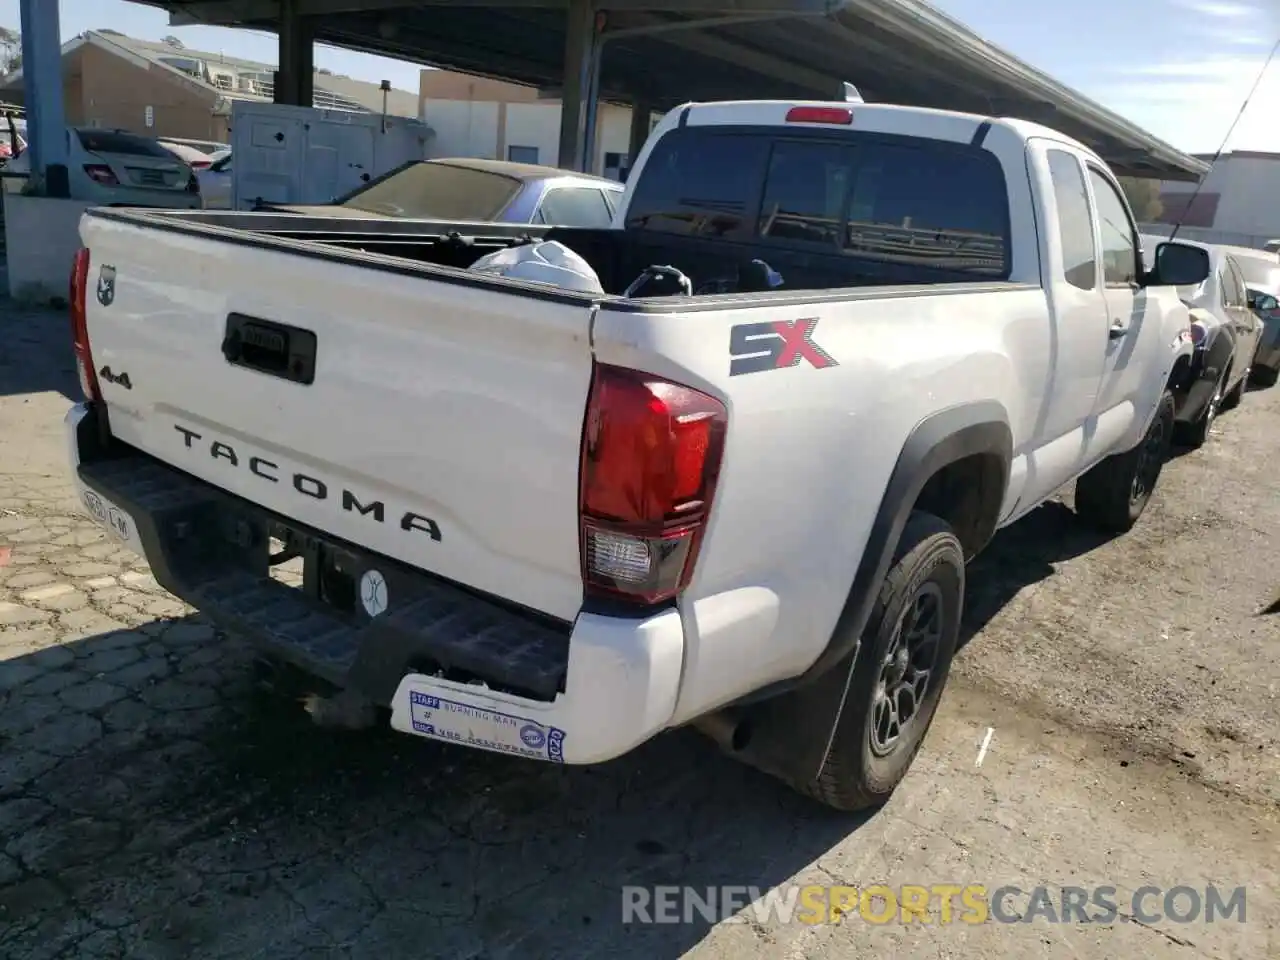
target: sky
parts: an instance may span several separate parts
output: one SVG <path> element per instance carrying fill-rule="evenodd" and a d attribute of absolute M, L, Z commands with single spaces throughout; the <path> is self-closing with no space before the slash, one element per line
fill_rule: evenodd
<path fill-rule="evenodd" d="M 1280 34 L 1280 5 L 1273 0 L 949 0 L 935 0 L 933 4 L 1000 47 L 1185 151 L 1210 153 L 1217 150 Z M 164 11 L 123 0 L 61 0 L 61 28 L 65 40 L 86 30 L 107 27 L 144 40 L 174 35 L 190 48 L 274 64 L 278 45 L 274 34 L 212 27 L 169 27 Z M 1227 149 L 1280 151 L 1280 59 L 1272 64 L 1227 144 Z M 400 89 L 418 90 L 418 65 L 316 45 L 315 66 L 373 82 L 385 79 Z M 0 26 L 19 28 L 18 0 L 0 0 Z"/>

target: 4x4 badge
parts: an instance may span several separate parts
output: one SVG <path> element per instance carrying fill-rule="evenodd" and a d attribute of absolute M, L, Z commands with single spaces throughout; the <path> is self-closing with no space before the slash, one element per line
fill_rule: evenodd
<path fill-rule="evenodd" d="M 115 293 L 116 270 L 113 266 L 104 264 L 101 268 L 97 286 L 97 299 L 102 306 L 110 306 L 114 299 Z"/>

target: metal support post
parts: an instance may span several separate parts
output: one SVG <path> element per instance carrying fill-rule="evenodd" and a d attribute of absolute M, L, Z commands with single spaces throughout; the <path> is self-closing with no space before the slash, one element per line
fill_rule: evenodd
<path fill-rule="evenodd" d="M 65 198 L 70 195 L 67 174 L 68 143 L 64 109 L 59 14 L 58 0 L 19 0 L 22 44 L 22 71 L 31 175 L 43 184 L 46 195 Z"/>

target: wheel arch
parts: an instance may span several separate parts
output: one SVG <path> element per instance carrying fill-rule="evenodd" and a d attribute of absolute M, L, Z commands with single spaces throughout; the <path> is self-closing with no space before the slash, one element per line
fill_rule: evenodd
<path fill-rule="evenodd" d="M 956 529 L 967 559 L 979 552 L 995 533 L 1009 480 L 1012 457 L 1012 433 L 1004 406 L 991 400 L 954 406 L 925 418 L 913 428 L 903 445 L 883 495 L 844 606 L 825 650 L 802 675 L 758 692 L 697 724 L 728 732 L 716 738 L 743 761 L 788 779 L 815 777 L 824 763 L 833 731 L 839 719 L 856 652 L 910 514 L 920 508 L 936 513 Z M 740 735 L 749 726 L 750 736 Z"/>

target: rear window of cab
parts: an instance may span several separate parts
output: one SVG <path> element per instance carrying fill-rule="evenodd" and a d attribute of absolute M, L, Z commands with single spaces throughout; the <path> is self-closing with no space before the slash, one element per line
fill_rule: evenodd
<path fill-rule="evenodd" d="M 1007 278 L 1010 264 L 1010 233 L 1007 185 L 998 158 L 980 147 L 925 139 L 846 132 L 835 138 L 825 131 L 778 136 L 777 131 L 720 126 L 670 130 L 655 146 L 641 172 L 627 214 L 626 228 L 826 250 L 867 260 L 918 265 L 995 278 Z"/>

